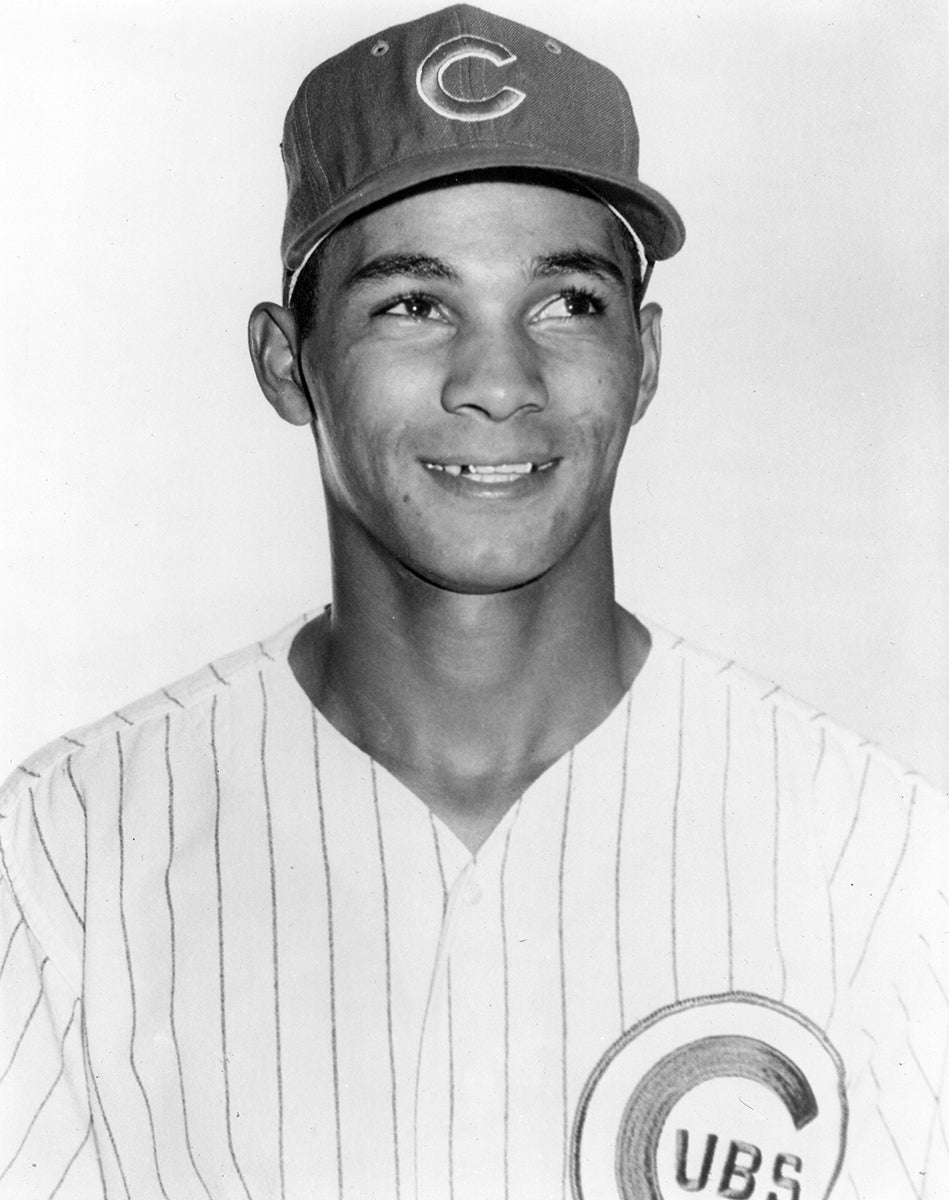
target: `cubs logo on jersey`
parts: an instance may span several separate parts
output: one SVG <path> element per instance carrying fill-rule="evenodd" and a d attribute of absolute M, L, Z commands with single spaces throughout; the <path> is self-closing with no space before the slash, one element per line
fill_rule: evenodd
<path fill-rule="evenodd" d="M 846 1138 L 847 1113 L 841 1059 L 821 1031 L 797 1011 L 759 995 L 732 993 L 693 999 L 659 1010 L 628 1031 L 607 1051 L 585 1084 L 575 1120 L 571 1150 L 571 1178 L 575 1200 L 682 1200 L 685 1196 L 746 1200 L 754 1195 L 774 1200 L 825 1200 L 840 1170 Z"/>

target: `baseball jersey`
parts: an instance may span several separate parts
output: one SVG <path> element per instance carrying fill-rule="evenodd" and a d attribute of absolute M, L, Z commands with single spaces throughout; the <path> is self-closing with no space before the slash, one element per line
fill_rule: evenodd
<path fill-rule="evenodd" d="M 945 798 L 886 756 L 774 687 L 652 626 L 652 652 L 615 711 L 529 787 L 474 855 L 412 792 L 332 727 L 306 699 L 286 660 L 298 624 L 49 746 L 22 765 L 4 788 L 0 816 L 0 1198 L 44 1198 L 511 1200 L 719 1197 L 894 1199 L 949 1195 L 949 1146 L 942 1097 L 949 1052 Z"/>

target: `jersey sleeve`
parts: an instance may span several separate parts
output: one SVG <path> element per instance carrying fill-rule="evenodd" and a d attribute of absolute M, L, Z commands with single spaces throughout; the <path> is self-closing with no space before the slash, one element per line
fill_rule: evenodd
<path fill-rule="evenodd" d="M 57 829 L 55 812 L 62 799 L 57 770 L 50 779 L 36 778 L 31 785 L 6 790 L 0 810 L 0 1200 L 29 1200 L 56 1196 L 57 1200 L 93 1200 L 104 1195 L 93 1130 L 84 1069 L 81 973 L 82 891 L 76 882 L 83 860 L 81 822 L 69 818 Z M 64 908 L 69 919 L 62 929 L 56 926 Z"/>
<path fill-rule="evenodd" d="M 946 1099 L 949 1080 L 949 802 L 943 794 L 870 749 L 856 761 L 847 786 L 847 808 L 829 859 L 836 967 L 836 1005 L 829 1031 L 847 1046 L 847 1087 L 852 1129 L 861 1135 L 848 1147 L 844 1193 L 862 1197 L 884 1195 L 893 1198 L 949 1195 L 949 1106 Z"/>

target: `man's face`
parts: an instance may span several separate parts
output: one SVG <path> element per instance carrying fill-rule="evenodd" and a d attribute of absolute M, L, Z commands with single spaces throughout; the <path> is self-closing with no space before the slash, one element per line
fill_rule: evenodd
<path fill-rule="evenodd" d="M 527 583 L 567 559 L 582 538 L 608 529 L 608 505 L 627 432 L 652 395 L 658 354 L 658 309 L 644 309 L 641 336 L 634 306 L 634 273 L 615 218 L 599 201 L 549 186 L 482 180 L 416 193 L 370 213 L 334 234 L 324 251 L 312 329 L 300 348 L 301 365 L 313 404 L 323 478 L 337 536 L 366 537 L 400 563 L 436 585 L 463 592 L 496 592 Z"/>

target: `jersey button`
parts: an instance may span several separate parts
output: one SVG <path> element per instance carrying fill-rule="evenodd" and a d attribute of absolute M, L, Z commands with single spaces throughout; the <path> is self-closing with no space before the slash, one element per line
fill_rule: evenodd
<path fill-rule="evenodd" d="M 466 884 L 464 889 L 463 896 L 465 903 L 470 906 L 478 905 L 482 898 L 482 890 L 480 885 L 476 879 L 470 879 Z"/>

